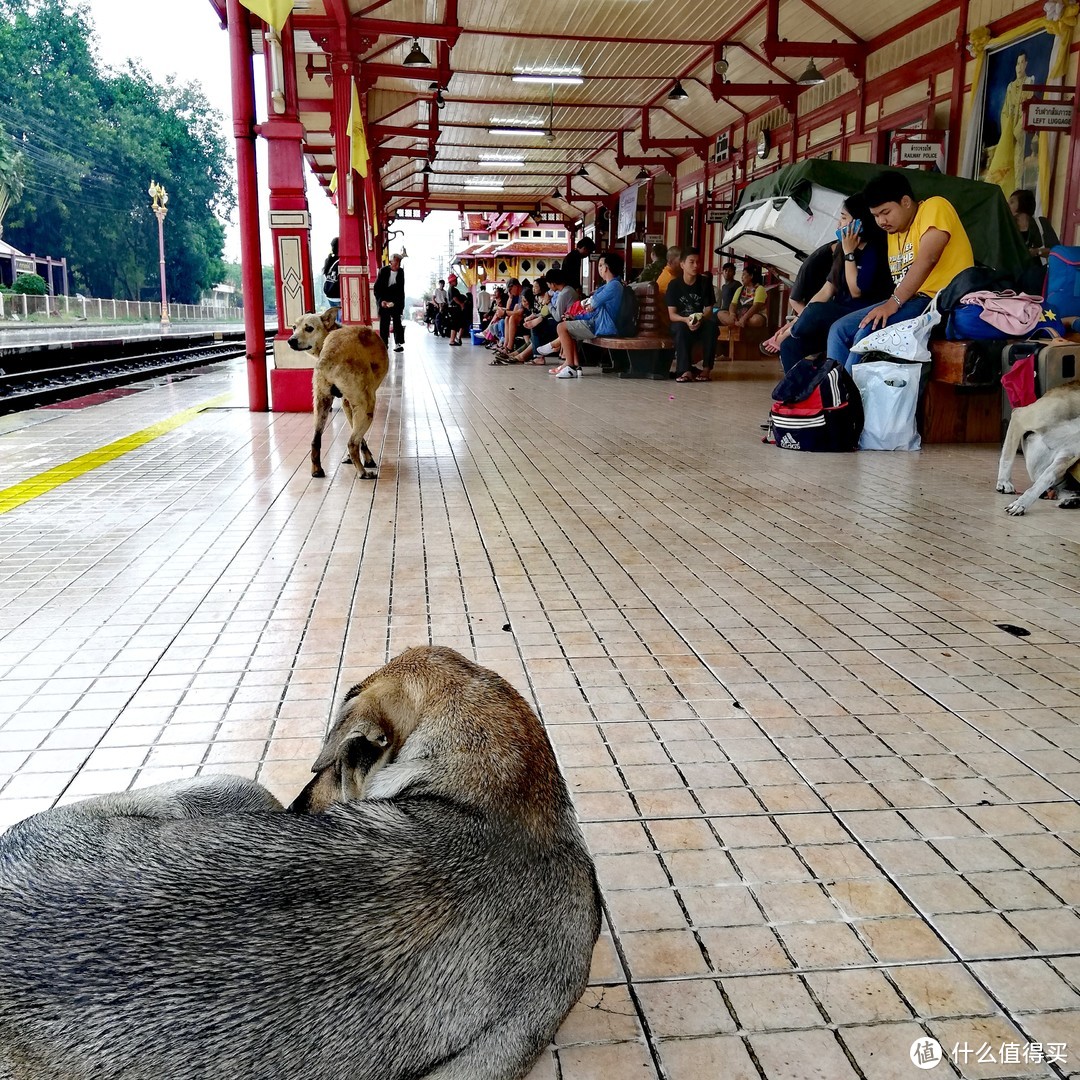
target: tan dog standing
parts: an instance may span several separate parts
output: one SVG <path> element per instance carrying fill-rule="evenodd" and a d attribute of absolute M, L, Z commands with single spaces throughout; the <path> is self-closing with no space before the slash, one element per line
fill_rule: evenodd
<path fill-rule="evenodd" d="M 340 396 L 351 431 L 348 447 L 349 455 L 361 478 L 374 479 L 376 465 L 364 438 L 373 420 L 377 389 L 385 377 L 389 366 L 386 346 L 377 333 L 368 327 L 356 326 L 338 327 L 336 320 L 336 310 L 331 308 L 321 314 L 307 313 L 298 320 L 288 341 L 291 348 L 298 351 L 311 351 L 315 359 L 313 378 L 314 417 L 315 427 L 311 448 L 312 477 L 325 477 L 321 462 L 322 434 L 330 414 L 334 396 Z"/>

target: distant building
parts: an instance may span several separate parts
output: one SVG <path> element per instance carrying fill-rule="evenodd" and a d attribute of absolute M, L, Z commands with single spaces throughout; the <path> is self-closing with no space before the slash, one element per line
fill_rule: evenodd
<path fill-rule="evenodd" d="M 20 274 L 37 274 L 45 280 L 51 295 L 68 295 L 67 263 L 65 259 L 56 260 L 52 258 L 26 254 L 0 238 L 0 283 L 9 287 Z"/>
<path fill-rule="evenodd" d="M 523 213 L 476 214 L 461 214 L 461 239 L 467 245 L 456 253 L 455 259 L 461 267 L 467 284 L 471 287 L 480 283 L 496 284 L 512 277 L 535 279 L 551 268 L 558 268 L 569 249 L 568 231 L 565 223 L 545 221 Z"/>
<path fill-rule="evenodd" d="M 224 309 L 237 307 L 237 291 L 235 287 L 224 283 L 213 286 L 210 290 L 205 291 L 202 296 L 202 302 L 215 308 Z"/>

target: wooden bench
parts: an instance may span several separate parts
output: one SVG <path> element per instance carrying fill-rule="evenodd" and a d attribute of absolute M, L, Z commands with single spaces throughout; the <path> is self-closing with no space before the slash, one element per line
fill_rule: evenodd
<path fill-rule="evenodd" d="M 767 359 L 776 360 L 777 356 L 771 356 L 761 353 L 759 346 L 776 332 L 768 327 L 742 327 L 735 325 L 719 325 L 718 330 L 718 357 L 726 355 L 726 359 L 734 361 Z"/>
<path fill-rule="evenodd" d="M 662 380 L 669 378 L 674 352 L 666 306 L 654 282 L 636 282 L 629 286 L 634 292 L 637 304 L 637 333 L 632 337 L 601 336 L 579 344 L 578 348 L 587 359 L 593 350 L 606 354 L 607 365 L 602 369 L 606 372 L 615 372 L 622 378 L 632 378 Z"/>

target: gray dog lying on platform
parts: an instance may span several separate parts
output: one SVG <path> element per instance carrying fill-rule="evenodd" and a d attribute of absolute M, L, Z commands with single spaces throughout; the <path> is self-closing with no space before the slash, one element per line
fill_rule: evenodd
<path fill-rule="evenodd" d="M 524 1077 L 586 985 L 600 918 L 596 877 L 547 737 L 531 708 L 505 680 L 443 647 L 409 649 L 347 693 L 306 788 L 288 813 L 258 784 L 234 777 L 214 777 L 93 799 L 38 814 L 0 835 L 0 1079 L 23 1080 L 511 1080 Z"/>

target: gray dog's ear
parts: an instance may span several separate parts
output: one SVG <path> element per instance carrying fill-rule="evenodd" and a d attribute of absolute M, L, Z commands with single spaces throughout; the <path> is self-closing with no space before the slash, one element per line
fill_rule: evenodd
<path fill-rule="evenodd" d="M 332 307 L 324 311 L 319 316 L 324 328 L 327 332 L 339 328 L 337 320 L 337 309 Z"/>
<path fill-rule="evenodd" d="M 392 729 L 375 702 L 360 696 L 344 702 L 338 721 L 311 768 L 316 775 L 290 807 L 296 813 L 322 813 L 334 803 L 348 803 L 364 797 L 368 777 L 389 762 L 394 752 Z"/>

